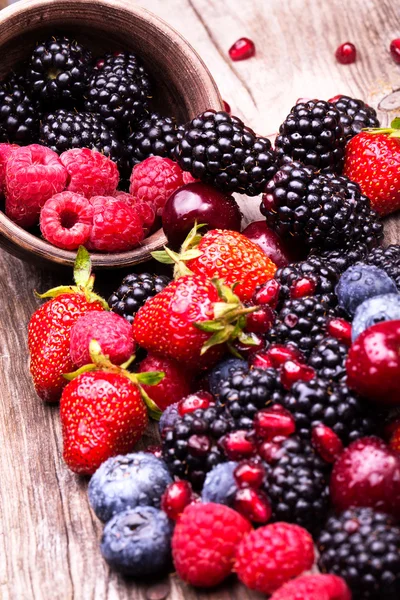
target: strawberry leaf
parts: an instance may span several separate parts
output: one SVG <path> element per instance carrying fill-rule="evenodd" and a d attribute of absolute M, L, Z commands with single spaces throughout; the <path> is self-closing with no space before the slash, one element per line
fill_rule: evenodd
<path fill-rule="evenodd" d="M 224 328 L 224 324 L 213 320 L 209 320 L 209 321 L 200 322 L 196 322 L 192 324 L 198 329 L 202 331 L 212 333 L 223 330 Z"/>
<path fill-rule="evenodd" d="M 84 246 L 80 246 L 77 253 L 74 265 L 74 281 L 77 286 L 82 289 L 87 288 L 90 280 L 91 272 L 91 259 L 89 253 Z"/>
<path fill-rule="evenodd" d="M 77 370 L 73 372 L 63 374 L 63 377 L 69 381 L 71 381 L 80 375 L 84 373 L 95 371 L 98 367 L 94 364 L 88 364 L 83 366 Z"/>
<path fill-rule="evenodd" d="M 151 252 L 151 255 L 154 259 L 163 264 L 175 264 L 175 260 L 172 259 L 165 250 L 163 251 L 157 251 Z"/>
<path fill-rule="evenodd" d="M 136 382 L 143 385 L 147 385 L 151 386 L 156 385 L 166 376 L 164 372 L 153 371 L 155 372 L 148 372 L 138 373 L 134 374 Z"/>
<path fill-rule="evenodd" d="M 400 117 L 396 117 L 391 123 L 391 128 L 396 130 L 400 130 Z"/>

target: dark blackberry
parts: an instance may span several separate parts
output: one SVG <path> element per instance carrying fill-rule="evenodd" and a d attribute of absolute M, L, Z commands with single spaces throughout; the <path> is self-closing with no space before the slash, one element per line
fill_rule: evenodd
<path fill-rule="evenodd" d="M 304 439 L 310 439 L 313 426 L 322 423 L 331 428 L 346 445 L 359 438 L 374 433 L 375 429 L 368 405 L 365 400 L 358 398 L 356 394 L 350 391 L 344 383 L 335 382 L 320 378 L 316 378 L 308 382 L 299 381 L 294 384 L 288 394 L 283 398 L 282 405 L 293 414 L 296 422 L 296 430 L 299 436 Z"/>
<path fill-rule="evenodd" d="M 330 308 L 316 296 L 310 296 L 303 298 L 285 301 L 281 309 L 278 313 L 274 324 L 267 335 L 267 339 L 274 343 L 295 345 L 307 358 L 312 350 L 326 335 L 326 329 L 329 318 L 335 315 L 334 311 Z"/>
<path fill-rule="evenodd" d="M 282 403 L 285 392 L 281 385 L 277 371 L 271 368 L 267 369 L 255 368 L 250 370 L 241 368 L 235 370 L 231 375 L 220 383 L 218 404 L 225 407 L 227 411 L 235 421 L 235 425 L 237 429 L 251 429 L 253 425 L 253 420 L 256 412 L 274 403 Z"/>
<path fill-rule="evenodd" d="M 164 117 L 156 113 L 152 113 L 139 122 L 132 133 L 128 137 L 126 142 L 129 159 L 132 167 L 150 156 L 157 156 L 166 157 L 174 159 L 173 151 L 178 141 L 177 132 L 177 124 L 174 117 Z"/>
<path fill-rule="evenodd" d="M 92 57 L 91 52 L 75 40 L 66 37 L 55 36 L 43 42 L 38 43 L 28 64 L 27 75 L 33 93 L 46 103 L 52 103 L 56 101 L 63 101 L 70 104 L 83 99 L 87 89 L 88 81 L 92 68 Z"/>
<path fill-rule="evenodd" d="M 340 113 L 340 121 L 343 127 L 346 140 L 350 139 L 357 134 L 364 128 L 375 128 L 380 127 L 380 123 L 377 117 L 376 111 L 361 100 L 352 98 L 348 96 L 342 95 L 332 100 L 331 102 Z"/>
<path fill-rule="evenodd" d="M 363 262 L 370 265 L 373 265 L 382 269 L 394 280 L 398 288 L 400 289 L 400 245 L 394 244 L 384 249 L 380 247 L 373 249 Z"/>
<path fill-rule="evenodd" d="M 323 263 L 332 267 L 341 274 L 349 267 L 359 261 L 365 262 L 366 257 L 368 253 L 368 248 L 363 242 L 354 247 L 350 247 L 346 249 L 322 251 L 322 252 L 312 250 L 309 256 L 309 260 L 315 256 L 319 259 L 325 261 Z"/>
<path fill-rule="evenodd" d="M 109 298 L 108 303 L 113 312 L 125 318 L 130 322 L 133 322 L 134 317 L 141 306 L 143 306 L 147 299 L 151 298 L 161 291 L 170 283 L 171 279 L 168 276 L 145 273 L 137 274 L 133 273 L 126 276 L 122 281 L 120 286 Z"/>
<path fill-rule="evenodd" d="M 206 409 L 198 409 L 177 419 L 172 428 L 165 428 L 163 432 L 162 447 L 163 457 L 173 475 L 190 481 L 195 489 L 200 489 L 203 485 L 206 474 L 216 465 L 226 460 L 224 454 L 219 445 L 219 440 L 227 433 L 233 429 L 233 422 L 226 414 L 222 407 L 212 406 Z"/>
<path fill-rule="evenodd" d="M 183 170 L 188 171 L 196 178 L 213 185 L 225 192 L 238 192 L 253 196 L 259 194 L 264 190 L 266 182 L 270 180 L 276 170 L 276 164 L 275 155 L 270 142 L 267 138 L 259 137 L 238 118 L 221 111 L 208 110 L 198 116 L 186 125 L 175 151 L 177 161 Z"/>
<path fill-rule="evenodd" d="M 277 155 L 281 160 L 290 159 L 301 162 L 306 165 L 310 165 L 320 170 L 340 172 L 343 166 L 344 158 L 345 139 L 339 111 L 329 102 L 311 100 L 307 102 L 296 104 L 280 127 L 275 144 Z"/>
<path fill-rule="evenodd" d="M 149 77 L 140 60 L 133 54 L 125 52 L 114 55 L 108 55 L 97 63 L 97 66 L 89 82 L 89 87 L 85 104 L 86 110 L 100 114 L 105 123 L 111 128 L 120 128 L 135 124 L 147 109 L 148 101 L 151 96 L 151 86 Z"/>
<path fill-rule="evenodd" d="M 316 453 L 311 445 L 295 436 L 285 440 L 271 464 L 266 465 L 265 491 L 271 503 L 272 511 L 272 521 L 283 521 L 300 525 L 312 533 L 318 532 L 326 517 L 329 506 L 329 487 L 330 468 Z"/>
<path fill-rule="evenodd" d="M 351 590 L 353 600 L 400 600 L 400 529 L 392 517 L 383 513 L 375 512 L 370 508 L 354 508 L 346 511 L 337 516 L 331 516 L 322 530 L 317 544 L 320 555 L 318 564 L 321 571 L 342 577 L 347 583 Z"/>
<path fill-rule="evenodd" d="M 318 345 L 314 347 L 309 359 L 308 364 L 314 368 L 320 378 L 321 377 L 326 380 L 339 381 L 345 379 L 346 375 L 346 364 L 345 366 L 349 348 L 337 339 L 332 337 L 326 337 Z"/>
<path fill-rule="evenodd" d="M 30 96 L 26 89 L 17 82 L 19 78 L 11 78 L 0 84 L 0 142 L 6 142 L 17 143 L 20 145 L 27 145 L 36 142 L 39 134 L 39 122 L 40 114 L 38 110 L 37 104 Z"/>

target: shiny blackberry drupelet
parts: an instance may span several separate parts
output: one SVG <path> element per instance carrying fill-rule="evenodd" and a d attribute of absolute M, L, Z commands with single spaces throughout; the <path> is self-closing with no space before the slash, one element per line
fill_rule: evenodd
<path fill-rule="evenodd" d="M 256 412 L 274 403 L 282 403 L 285 392 L 280 383 L 278 372 L 274 368 L 262 369 L 261 368 L 247 369 L 239 368 L 234 371 L 225 379 L 220 382 L 218 405 L 225 406 L 227 413 L 234 419 L 236 429 L 251 429 L 253 426 L 253 420 Z"/>
<path fill-rule="evenodd" d="M 39 133 L 39 125 L 40 113 L 36 102 L 19 82 L 19 77 L 13 75 L 9 78 L 0 84 L 0 142 L 12 143 L 16 143 L 20 145 L 26 145 L 37 141 Z"/>
<path fill-rule="evenodd" d="M 377 117 L 376 111 L 361 100 L 352 98 L 344 95 L 336 98 L 331 102 L 340 113 L 340 121 L 343 127 L 345 137 L 347 141 L 359 133 L 365 128 L 375 128 L 380 127 L 380 123 Z"/>
<path fill-rule="evenodd" d="M 296 104 L 280 127 L 279 134 L 276 139 L 275 146 L 278 157 L 281 161 L 292 160 L 300 161 L 306 165 L 310 165 L 320 170 L 341 172 L 344 160 L 345 137 L 339 111 L 330 102 L 311 100 L 307 102 Z"/>
<path fill-rule="evenodd" d="M 196 178 L 211 184 L 228 193 L 236 192 L 254 196 L 264 191 L 265 185 L 271 178 L 276 171 L 276 159 L 269 140 L 263 137 L 259 137 L 238 118 L 221 111 L 208 110 L 198 116 L 185 126 L 184 130 L 179 132 L 182 137 L 175 148 L 175 155 L 178 163 L 183 170 L 188 171 Z"/>
<path fill-rule="evenodd" d="M 307 363 L 314 368 L 318 376 L 326 380 L 333 381 L 341 381 L 346 378 L 346 361 L 349 348 L 337 339 L 333 337 L 326 337 L 314 348 Z"/>
<path fill-rule="evenodd" d="M 346 249 L 330 250 L 320 252 L 316 250 L 310 251 L 309 259 L 316 257 L 324 262 L 325 265 L 328 265 L 341 274 L 354 264 L 360 261 L 365 262 L 368 252 L 367 244 L 359 243 L 354 247 L 350 247 Z"/>
<path fill-rule="evenodd" d="M 382 249 L 381 247 L 373 249 L 367 257 L 363 260 L 366 264 L 373 265 L 382 269 L 395 281 L 396 285 L 400 291 L 400 245 L 394 244 Z"/>
<path fill-rule="evenodd" d="M 293 414 L 296 422 L 296 430 L 299 436 L 304 439 L 310 439 L 313 426 L 321 423 L 331 428 L 338 436 L 345 446 L 361 437 L 375 433 L 374 421 L 371 415 L 371 411 L 365 400 L 360 398 L 354 393 L 350 391 L 344 383 L 334 382 L 319 377 L 307 382 L 298 381 L 294 384 L 289 392 L 282 401 L 283 406 Z"/>
<path fill-rule="evenodd" d="M 30 59 L 27 71 L 27 79 L 31 90 L 42 102 L 54 105 L 55 100 L 70 105 L 76 102 L 82 101 L 88 86 L 88 81 L 92 71 L 92 56 L 90 51 L 75 40 L 60 36 L 54 36 L 44 42 L 38 43 Z"/>
<path fill-rule="evenodd" d="M 139 122 L 132 133 L 128 136 L 126 144 L 130 162 L 132 167 L 136 164 L 151 156 L 159 156 L 174 159 L 174 150 L 178 141 L 176 119 L 173 117 L 164 117 L 156 113 L 151 113 Z"/>
<path fill-rule="evenodd" d="M 234 425 L 232 419 L 226 413 L 223 407 L 217 406 L 211 406 L 206 409 L 198 409 L 181 417 L 176 420 L 173 427 L 164 429 L 163 433 L 162 446 L 163 457 L 173 475 L 190 481 L 195 489 L 201 489 L 207 473 L 216 465 L 226 460 L 225 456 L 219 445 L 219 440 L 227 433 L 234 429 Z"/>
<path fill-rule="evenodd" d="M 392 517 L 383 513 L 375 512 L 370 508 L 354 508 L 346 511 L 337 516 L 331 516 L 322 530 L 317 544 L 320 555 L 318 564 L 321 571 L 342 577 L 347 583 L 351 590 L 353 600 L 398 600 L 400 596 L 400 529 Z"/>
<path fill-rule="evenodd" d="M 163 290 L 171 281 L 169 277 L 162 275 L 151 274 L 146 272 L 139 274 L 133 273 L 126 276 L 117 290 L 109 298 L 108 303 L 112 311 L 125 318 L 132 323 L 135 315 L 147 300 Z"/>
<path fill-rule="evenodd" d="M 329 489 L 330 467 L 316 453 L 310 444 L 293 435 L 284 441 L 275 458 L 270 464 L 265 464 L 266 468 L 265 491 L 271 503 L 273 521 L 283 521 L 296 524 L 305 528 L 313 534 L 317 533 L 325 520 L 329 507 Z"/>
<path fill-rule="evenodd" d="M 151 96 L 151 86 L 150 79 L 141 62 L 135 55 L 127 52 L 122 52 L 114 55 L 110 54 L 99 61 L 89 82 L 89 87 L 85 103 L 86 110 L 100 114 L 105 123 L 111 128 L 122 128 L 137 123 L 148 107 L 148 101 Z"/>

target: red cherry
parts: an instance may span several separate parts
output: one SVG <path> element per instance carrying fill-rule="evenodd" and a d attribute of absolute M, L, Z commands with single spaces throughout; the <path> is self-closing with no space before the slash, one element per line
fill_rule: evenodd
<path fill-rule="evenodd" d="M 286 361 L 292 360 L 300 362 L 304 362 L 304 358 L 301 352 L 295 347 L 276 344 L 272 344 L 269 348 L 267 353 L 272 362 L 273 366 L 277 368 L 284 364 Z"/>
<path fill-rule="evenodd" d="M 228 113 L 229 114 L 231 114 L 231 108 L 229 104 L 224 100 L 223 101 L 224 111 Z"/>
<path fill-rule="evenodd" d="M 258 445 L 257 449 L 260 456 L 265 462 L 270 463 L 274 463 L 280 453 L 280 449 L 283 442 L 287 439 L 286 436 L 277 436 L 271 441 L 264 441 Z"/>
<path fill-rule="evenodd" d="M 242 232 L 245 236 L 258 245 L 277 267 L 283 267 L 292 262 L 299 260 L 299 255 L 298 246 L 291 245 L 288 241 L 282 239 L 273 231 L 268 227 L 265 220 L 261 220 L 249 224 Z"/>
<path fill-rule="evenodd" d="M 275 279 L 271 279 L 257 289 L 254 295 L 252 300 L 255 305 L 268 305 L 272 308 L 276 308 L 279 298 L 279 294 L 281 286 Z"/>
<path fill-rule="evenodd" d="M 183 481 L 178 481 L 171 484 L 166 488 L 161 500 L 161 509 L 166 513 L 168 517 L 176 521 L 181 514 L 187 505 L 193 502 L 194 496 L 191 485 L 188 481 L 182 480 Z"/>
<path fill-rule="evenodd" d="M 229 50 L 229 55 L 232 61 L 237 61 L 244 60 L 253 57 L 255 54 L 255 45 L 253 41 L 248 38 L 243 37 L 239 39 L 233 44 Z"/>
<path fill-rule="evenodd" d="M 350 323 L 344 319 L 338 318 L 329 320 L 327 327 L 327 332 L 333 337 L 337 339 L 347 345 L 351 347 L 352 341 L 352 327 Z"/>
<path fill-rule="evenodd" d="M 400 38 L 397 38 L 392 41 L 390 45 L 390 52 L 393 59 L 396 63 L 400 64 Z"/>
<path fill-rule="evenodd" d="M 239 462 L 239 464 L 234 471 L 234 476 L 239 487 L 242 488 L 250 487 L 254 489 L 258 489 L 262 484 L 266 473 L 264 467 L 260 463 L 250 460 Z"/>
<path fill-rule="evenodd" d="M 316 289 L 316 283 L 311 279 L 305 277 L 300 279 L 293 282 L 290 289 L 290 295 L 292 299 L 296 299 L 306 297 L 314 294 Z"/>
<path fill-rule="evenodd" d="M 342 64 L 350 64 L 355 62 L 356 58 L 356 47 L 351 42 L 346 42 L 338 47 L 335 53 L 335 56 L 338 62 Z"/>
<path fill-rule="evenodd" d="M 256 448 L 252 435 L 249 431 L 242 430 L 238 430 L 227 434 L 223 437 L 220 443 L 226 455 L 229 460 L 239 460 L 250 457 L 255 454 Z"/>
<path fill-rule="evenodd" d="M 236 492 L 233 508 L 243 516 L 252 522 L 264 524 L 271 518 L 272 510 L 268 498 L 262 491 L 258 490 L 257 491 L 251 488 L 243 488 Z"/>
<path fill-rule="evenodd" d="M 294 433 L 296 429 L 295 421 L 291 413 L 279 405 L 275 405 L 269 408 L 263 409 L 257 412 L 254 418 L 254 427 L 258 437 L 265 441 L 272 441 L 277 436 L 284 437 L 288 437 Z"/>
<path fill-rule="evenodd" d="M 286 390 L 290 390 L 294 383 L 298 381 L 309 381 L 315 377 L 315 370 L 311 367 L 301 363 L 297 361 L 287 361 L 282 366 L 280 379 L 283 386 Z"/>
<path fill-rule="evenodd" d="M 257 333 L 259 334 L 266 333 L 270 330 L 274 322 L 275 318 L 275 314 L 273 310 L 267 305 L 263 305 L 256 311 L 247 315 L 245 328 L 246 332 Z"/>
<path fill-rule="evenodd" d="M 249 360 L 250 366 L 257 368 L 267 369 L 273 367 L 272 362 L 268 355 L 266 351 L 262 351 L 257 353 L 250 356 Z"/>
<path fill-rule="evenodd" d="M 198 409 L 204 409 L 209 408 L 210 404 L 214 402 L 213 396 L 208 392 L 201 390 L 182 399 L 178 404 L 178 411 L 181 417 L 185 415 L 185 414 L 190 413 Z"/>
<path fill-rule="evenodd" d="M 329 463 L 334 463 L 337 459 L 343 450 L 343 445 L 340 439 L 332 429 L 323 424 L 312 427 L 312 444 L 317 451 L 324 460 Z"/>
<path fill-rule="evenodd" d="M 251 344 L 247 344 L 243 343 L 238 340 L 235 341 L 233 345 L 236 350 L 240 355 L 244 357 L 248 357 L 255 353 L 259 352 L 261 350 L 265 347 L 265 343 L 262 337 L 255 333 L 250 332 L 246 333 L 246 337 L 250 338 L 252 342 Z"/>

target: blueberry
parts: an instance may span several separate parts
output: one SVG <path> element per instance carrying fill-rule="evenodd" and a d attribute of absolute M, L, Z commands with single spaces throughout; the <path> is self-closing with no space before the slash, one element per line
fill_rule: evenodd
<path fill-rule="evenodd" d="M 388 276 L 386 272 L 379 268 L 371 265 L 366 265 L 361 262 L 348 268 L 342 275 L 335 289 L 338 299 L 338 303 L 341 308 L 345 309 L 348 314 L 353 316 L 358 306 L 367 299 L 375 296 L 392 293 L 397 293 L 396 283 Z"/>
<path fill-rule="evenodd" d="M 168 428 L 172 428 L 176 420 L 179 416 L 178 411 L 178 406 L 179 402 L 169 405 L 163 412 L 160 418 L 159 423 L 159 431 L 161 435 L 164 429 L 168 427 Z"/>
<path fill-rule="evenodd" d="M 211 502 L 228 505 L 232 505 L 235 494 L 238 489 L 233 473 L 238 464 L 237 462 L 231 461 L 216 465 L 207 475 L 204 484 L 202 492 L 202 502 Z"/>
<path fill-rule="evenodd" d="M 171 563 L 171 540 L 173 525 L 164 512 L 150 506 L 146 506 L 126 510 L 117 514 L 105 525 L 101 541 L 101 552 L 103 557 L 110 566 L 128 576 L 139 577 L 158 576 L 167 572 Z"/>
<path fill-rule="evenodd" d="M 233 371 L 242 368 L 247 369 L 248 365 L 246 361 L 235 357 L 230 357 L 218 363 L 210 372 L 208 376 L 209 385 L 210 391 L 214 397 L 218 397 L 219 395 L 221 381 L 227 379 Z"/>
<path fill-rule="evenodd" d="M 130 508 L 134 508 L 138 506 L 152 506 L 159 507 L 162 496 L 167 486 L 173 481 L 164 461 L 149 453 L 139 452 L 121 456 L 113 457 L 104 462 L 97 470 L 91 479 L 88 488 L 89 502 L 97 517 L 103 521 L 107 521 L 116 514 Z"/>
<path fill-rule="evenodd" d="M 352 338 L 353 342 L 362 332 L 373 325 L 383 321 L 394 320 L 400 320 L 400 295 L 391 293 L 370 298 L 362 303 L 357 309 L 354 318 L 352 326 Z"/>

